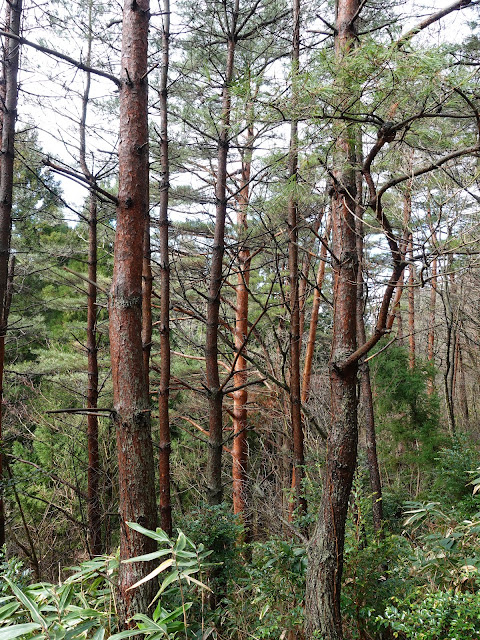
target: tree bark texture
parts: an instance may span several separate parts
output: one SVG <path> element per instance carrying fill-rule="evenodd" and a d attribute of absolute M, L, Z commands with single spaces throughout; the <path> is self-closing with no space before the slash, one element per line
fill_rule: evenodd
<path fill-rule="evenodd" d="M 163 4 L 162 57 L 162 65 L 159 94 L 160 102 L 160 132 L 161 170 L 159 235 L 160 253 L 160 344 L 161 364 L 159 394 L 159 478 L 160 500 L 160 523 L 163 530 L 170 536 L 172 535 L 172 519 L 170 465 L 171 439 L 169 417 L 169 400 L 171 367 L 170 328 L 170 272 L 169 249 L 169 221 L 168 216 L 169 194 L 169 155 L 168 132 L 168 80 L 170 29 L 170 5 L 169 0 L 164 0 Z"/>
<path fill-rule="evenodd" d="M 291 192 L 289 197 L 287 222 L 289 239 L 288 248 L 288 259 L 290 294 L 290 375 L 289 385 L 290 389 L 290 413 L 293 447 L 292 486 L 294 494 L 294 507 L 304 514 L 307 509 L 307 504 L 303 494 L 302 484 L 304 473 L 304 437 L 301 410 L 300 369 L 300 354 L 301 346 L 298 253 L 298 197 L 297 193 L 298 155 L 298 123 L 296 115 L 300 48 L 300 0 L 294 0 L 293 11 L 292 62 L 291 68 L 292 80 L 292 101 L 293 115 L 291 123 L 289 158 L 289 184 Z"/>
<path fill-rule="evenodd" d="M 437 281 L 437 258 L 435 257 L 432 262 L 432 269 L 431 284 L 429 308 L 429 323 L 427 343 L 427 359 L 433 370 L 435 362 L 435 333 L 436 311 Z M 432 395 L 434 393 L 435 385 L 435 374 L 432 372 L 429 376 L 427 383 L 427 391 L 428 395 Z M 436 244 L 435 234 L 433 232 L 432 237 L 432 242 Z"/>
<path fill-rule="evenodd" d="M 89 199 L 89 215 L 88 224 L 89 230 L 88 253 L 87 331 L 87 373 L 88 377 L 87 396 L 87 408 L 96 409 L 98 405 L 98 382 L 99 378 L 98 365 L 97 316 L 97 202 L 95 190 L 95 179 L 87 164 L 86 153 L 86 130 L 88 103 L 90 94 L 91 74 L 86 72 L 86 82 L 82 102 L 82 110 L 79 129 L 80 137 L 80 165 L 86 180 L 91 183 Z M 90 555 L 98 555 L 102 554 L 100 504 L 99 495 L 99 481 L 100 477 L 99 462 L 98 417 L 94 412 L 89 412 L 87 416 L 87 444 L 88 450 L 87 495 L 88 541 Z M 90 0 L 88 7 L 88 34 L 86 62 L 89 66 L 91 62 L 92 34 L 92 0 Z"/>
<path fill-rule="evenodd" d="M 153 278 L 151 266 L 151 251 L 150 228 L 150 214 L 148 209 L 144 224 L 143 250 L 142 271 L 142 338 L 143 364 L 145 379 L 145 383 L 148 390 L 150 387 L 150 360 L 152 341 L 152 298 Z"/>
<path fill-rule="evenodd" d="M 413 241 L 412 236 L 410 233 L 408 244 L 408 252 L 410 259 L 408 285 L 408 317 L 409 339 L 409 368 L 414 370 L 416 362 L 416 351 L 415 328 L 415 270 L 413 262 Z"/>
<path fill-rule="evenodd" d="M 324 474 L 324 487 L 319 516 L 309 547 L 309 565 L 307 575 L 305 603 L 307 637 L 312 637 L 316 631 L 325 640 L 343 640 L 340 605 L 345 529 L 349 498 L 356 465 L 357 447 L 357 361 L 341 369 L 336 366 L 353 354 L 357 347 L 356 324 L 357 296 L 357 252 L 354 214 L 355 210 L 356 186 L 354 167 L 356 161 L 354 129 L 350 126 L 341 129 L 336 140 L 331 195 L 333 270 L 334 274 L 332 347 L 330 361 L 331 425 L 327 441 L 327 456 Z M 352 48 L 355 36 L 354 19 L 360 3 L 356 0 L 337 0 L 335 51 L 337 63 L 341 64 Z"/>
<path fill-rule="evenodd" d="M 236 27 L 239 0 L 236 0 L 227 43 L 227 58 L 225 72 L 225 79 L 222 94 L 222 112 L 219 133 L 216 184 L 215 192 L 216 213 L 208 296 L 205 356 L 206 360 L 206 373 L 209 402 L 209 435 L 207 469 L 207 494 L 209 505 L 221 504 L 223 498 L 222 475 L 223 425 L 223 393 L 220 382 L 218 359 L 218 336 L 220 297 L 223 278 L 223 259 L 225 247 L 225 225 L 228 201 L 226 188 L 231 108 L 230 86 L 233 76 L 236 41 Z"/>
<path fill-rule="evenodd" d="M 10 258 L 6 293 L 2 315 L 2 324 L 0 334 L 0 447 L 3 447 L 2 438 L 3 414 L 2 408 L 4 377 L 5 353 L 5 342 L 8 325 L 8 317 L 10 309 L 13 292 L 13 285 L 15 265 L 15 257 L 13 254 Z M 3 486 L 0 484 L 0 548 L 6 543 L 5 529 L 5 507 L 3 493 Z M 0 483 L 3 481 L 3 453 L 0 448 Z"/>
<path fill-rule="evenodd" d="M 97 289 L 96 285 L 97 275 L 97 200 L 93 189 L 90 193 L 89 214 L 88 290 L 87 309 L 87 336 L 88 370 L 87 405 L 88 409 L 96 409 L 98 405 L 98 383 L 99 379 L 98 364 L 97 321 Z M 87 419 L 88 465 L 87 491 L 88 497 L 88 518 L 90 553 L 95 556 L 102 553 L 99 489 L 100 470 L 99 463 L 98 416 L 93 412 L 88 412 Z"/>
<path fill-rule="evenodd" d="M 123 16 L 120 104 L 119 184 L 113 277 L 109 304 L 110 320 L 110 341 L 119 477 L 119 504 L 121 528 L 120 541 L 120 560 L 151 552 L 157 547 L 154 541 L 128 528 L 125 522 L 134 521 L 149 529 L 155 529 L 157 522 L 154 467 L 148 392 L 146 388 L 142 344 L 142 264 L 145 222 L 149 204 L 148 191 L 149 184 L 147 94 L 147 51 L 149 16 L 149 0 L 138 0 L 134 3 L 125 0 Z M 138 588 L 127 591 L 130 586 L 149 571 L 147 563 L 121 563 L 119 573 L 119 609 L 124 620 L 139 611 L 145 612 L 156 592 L 155 581 L 150 581 Z"/>
<path fill-rule="evenodd" d="M 460 336 L 457 336 L 457 349 L 456 358 L 457 362 L 456 367 L 458 392 L 459 400 L 463 421 L 463 425 L 464 429 L 468 429 L 469 419 L 469 410 L 467 392 L 465 370 L 463 358 L 463 350 L 461 344 Z"/>
<path fill-rule="evenodd" d="M 311 378 L 315 348 L 316 336 L 320 306 L 321 294 L 325 273 L 327 254 L 327 248 L 331 231 L 331 216 L 326 223 L 326 228 L 320 250 L 319 263 L 316 279 L 316 285 L 314 290 L 311 317 L 310 316 L 309 334 L 306 349 L 302 383 L 301 400 L 304 405 L 308 400 L 310 392 Z"/>
<path fill-rule="evenodd" d="M 248 529 L 247 498 L 248 483 L 247 478 L 248 456 L 248 414 L 247 410 L 248 392 L 245 386 L 248 381 L 247 362 L 243 354 L 248 333 L 248 320 L 250 265 L 250 252 L 246 239 L 248 226 L 247 221 L 247 213 L 249 201 L 249 190 L 254 132 L 251 116 L 252 110 L 249 105 L 247 109 L 249 116 L 246 145 L 242 162 L 242 169 L 241 182 L 237 202 L 237 222 L 239 247 L 238 252 L 238 271 L 236 291 L 235 320 L 235 342 L 236 360 L 235 364 L 234 385 L 237 389 L 233 394 L 233 432 L 232 457 L 233 505 L 234 513 L 242 519 L 246 530 Z"/>
<path fill-rule="evenodd" d="M 444 308 L 444 312 L 446 327 L 445 354 L 445 365 L 443 377 L 444 381 L 444 389 L 449 431 L 452 437 L 456 434 L 455 400 L 454 395 L 455 362 L 455 358 L 457 334 L 457 321 L 456 314 L 452 305 L 454 298 L 454 292 L 455 286 L 454 277 L 451 271 L 452 256 L 448 254 L 446 262 L 446 273 L 443 280 L 444 284 L 441 296 Z M 451 230 L 448 231 L 450 236 Z"/>
<path fill-rule="evenodd" d="M 300 266 L 299 281 L 299 295 L 300 317 L 300 326 L 299 330 L 300 338 L 300 348 L 302 348 L 303 342 L 303 336 L 305 328 L 305 319 L 307 291 L 307 287 L 309 275 L 315 243 L 315 237 L 313 237 L 310 248 L 307 248 L 304 252 L 304 257 Z M 325 207 L 322 207 L 312 227 L 315 236 L 318 236 L 318 231 L 325 212 Z"/>
<path fill-rule="evenodd" d="M 14 38 L 6 38 L 4 46 L 3 69 L 3 78 L 4 84 L 1 88 L 2 105 L 1 130 L 0 185 L 0 344 L 0 484 L 3 479 L 3 463 L 2 408 L 4 363 L 5 349 L 5 335 L 7 328 L 7 293 L 9 277 L 10 247 L 11 238 L 14 161 L 14 145 L 17 108 L 19 53 L 20 45 Z M 19 36 L 20 32 L 22 9 L 22 0 L 13 0 L 7 4 L 6 15 L 6 29 L 14 35 Z M 5 519 L 3 489 L 0 485 L 0 547 L 5 541 Z"/>
<path fill-rule="evenodd" d="M 369 365 L 364 355 L 359 362 L 360 384 L 360 397 L 362 402 L 364 415 L 366 452 L 372 498 L 372 517 L 375 531 L 381 531 L 383 518 L 382 488 L 377 453 L 374 408 Z M 356 174 L 357 197 L 356 208 L 356 225 L 358 264 L 357 283 L 357 334 L 358 344 L 365 344 L 366 340 L 365 321 L 364 322 L 365 300 L 364 261 L 365 257 L 364 244 L 364 230 L 363 217 L 364 209 L 362 203 L 362 185 L 363 181 L 361 173 L 357 169 Z M 358 139 L 357 157 L 360 165 L 363 161 L 361 147 L 361 132 Z"/>

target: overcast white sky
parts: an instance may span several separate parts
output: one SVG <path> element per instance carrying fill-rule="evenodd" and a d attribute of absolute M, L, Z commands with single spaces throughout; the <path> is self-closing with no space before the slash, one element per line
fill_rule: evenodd
<path fill-rule="evenodd" d="M 73 165 L 75 153 L 68 145 L 78 146 L 77 122 L 81 103 L 79 98 L 65 100 L 66 91 L 64 87 L 74 87 L 81 92 L 84 81 L 84 74 L 63 64 L 59 64 L 43 54 L 31 50 L 22 54 L 22 69 L 19 77 L 22 91 L 19 104 L 19 127 L 23 127 L 28 119 L 39 127 L 39 137 L 45 151 L 62 158 L 65 163 Z M 421 34 L 419 38 L 436 42 L 449 41 L 459 41 L 466 32 L 466 23 L 475 16 L 473 9 L 454 12 Z M 92 152 L 96 149 L 108 150 L 115 144 L 117 123 L 116 115 L 106 116 L 100 124 L 106 129 L 104 140 L 99 136 L 90 142 Z M 85 188 L 66 178 L 61 178 L 65 200 L 76 210 L 80 210 L 87 193 Z M 451 4 L 451 0 L 439 0 L 429 4 L 414 2 L 405 4 L 402 8 L 402 13 L 426 15 Z M 92 77 L 92 97 L 99 99 L 115 95 L 115 89 L 112 82 Z M 33 8 L 29 0 L 25 0 L 26 15 L 25 22 L 31 25 L 32 18 L 38 19 L 38 8 Z M 73 36 L 68 54 L 78 60 L 81 56 L 80 43 Z M 40 28 L 32 30 L 28 27 L 26 36 L 37 41 L 43 36 Z M 57 84 L 47 81 L 48 72 L 56 76 Z M 418 19 L 406 22 L 405 30 L 411 28 Z M 0 1 L 0 15 L 4 15 L 5 0 Z M 33 61 L 38 65 L 38 69 L 28 70 Z M 152 11 L 156 11 L 156 3 L 152 1 Z M 47 42 L 51 45 L 52 41 L 49 33 Z M 172 11 L 175 12 L 175 3 L 172 1 Z M 32 96 L 39 96 L 38 100 Z"/>

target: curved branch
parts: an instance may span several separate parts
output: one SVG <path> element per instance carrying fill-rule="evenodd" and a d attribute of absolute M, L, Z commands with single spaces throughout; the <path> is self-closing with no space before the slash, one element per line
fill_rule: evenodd
<path fill-rule="evenodd" d="M 92 73 L 110 80 L 118 87 L 122 86 L 119 78 L 107 72 L 89 66 L 55 50 L 38 44 L 6 31 L 0 30 L 0 36 L 14 39 L 22 45 L 28 46 L 48 55 L 51 55 L 72 65 L 81 70 Z"/>

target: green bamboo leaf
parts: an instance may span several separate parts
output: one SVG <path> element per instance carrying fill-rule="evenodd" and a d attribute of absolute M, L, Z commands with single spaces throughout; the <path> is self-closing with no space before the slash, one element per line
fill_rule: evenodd
<path fill-rule="evenodd" d="M 160 542 L 172 544 L 169 538 L 167 535 L 162 529 L 158 528 L 154 531 L 149 530 L 136 523 L 131 522 L 127 522 L 127 524 L 130 528 L 151 538 Z"/>
<path fill-rule="evenodd" d="M 97 624 L 97 620 L 89 620 L 85 622 L 76 626 L 65 634 L 65 640 L 74 640 L 80 637 L 80 635 L 89 630 Z"/>
<path fill-rule="evenodd" d="M 41 625 L 36 623 L 29 623 L 25 624 L 14 625 L 0 631 L 0 640 L 11 640 L 41 628 Z"/>
<path fill-rule="evenodd" d="M 73 595 L 73 591 L 74 587 L 73 584 L 69 584 L 64 586 L 62 594 L 59 603 L 59 610 L 61 614 L 70 603 L 72 599 Z"/>
<path fill-rule="evenodd" d="M 197 554 L 193 552 L 185 551 L 181 551 L 175 550 L 175 553 L 178 558 L 187 559 L 192 559 L 197 560 Z"/>
<path fill-rule="evenodd" d="M 170 585 L 178 579 L 179 572 L 176 570 L 174 570 L 164 579 L 157 595 L 157 596 L 164 592 Z"/>
<path fill-rule="evenodd" d="M 148 561 L 153 560 L 169 554 L 173 551 L 169 548 L 154 552 L 140 556 L 135 557 L 127 559 L 122 561 L 122 563 L 130 563 L 142 561 Z"/>
<path fill-rule="evenodd" d="M 102 627 L 98 629 L 92 637 L 92 640 L 104 640 L 105 632 L 105 628 Z"/>
<path fill-rule="evenodd" d="M 179 533 L 177 541 L 175 545 L 174 549 L 176 553 L 182 552 L 184 550 L 187 543 L 187 539 L 185 535 L 182 531 L 179 531 Z"/>
<path fill-rule="evenodd" d="M 35 602 L 25 593 L 18 588 L 9 578 L 5 577 L 5 580 L 9 585 L 17 599 L 30 611 L 32 618 L 34 622 L 40 624 L 42 628 L 46 628 L 46 621 L 42 616 Z"/>
<path fill-rule="evenodd" d="M 108 640 L 121 640 L 135 636 L 146 633 L 145 632 L 145 631 L 141 629 L 138 629 L 134 630 L 129 630 L 118 633 L 110 636 Z M 7 640 L 6 638 L 3 640 Z M 1 637 L 0 640 L 2 640 Z"/>
<path fill-rule="evenodd" d="M 142 623 L 141 628 L 145 631 L 153 632 L 158 633 L 156 632 L 161 632 L 166 635 L 167 631 L 166 627 L 161 624 L 159 624 L 147 616 L 139 613 L 134 616 L 133 615 L 133 619 Z"/>
<path fill-rule="evenodd" d="M 7 619 L 19 608 L 20 604 L 17 602 L 10 602 L 0 608 L 0 621 L 3 620 Z"/>
<path fill-rule="evenodd" d="M 158 622 L 160 624 L 167 624 L 175 620 L 180 617 L 183 617 L 184 612 L 188 611 L 191 607 L 193 603 L 189 602 L 182 606 L 179 607 L 172 612 L 159 619 Z"/>

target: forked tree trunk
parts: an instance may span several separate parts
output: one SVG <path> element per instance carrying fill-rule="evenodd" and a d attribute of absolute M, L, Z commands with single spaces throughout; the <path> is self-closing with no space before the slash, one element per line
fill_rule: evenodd
<path fill-rule="evenodd" d="M 163 530 L 170 536 L 172 535 L 172 520 L 170 466 L 171 441 L 169 417 L 170 367 L 171 350 L 170 345 L 170 280 L 168 207 L 169 203 L 169 156 L 168 133 L 168 80 L 170 29 L 170 5 L 169 0 L 163 0 L 163 17 L 162 42 L 163 52 L 159 94 L 160 102 L 160 129 L 161 169 L 159 237 L 160 249 L 160 344 L 161 364 L 159 394 L 159 475 L 160 497 L 160 523 Z"/>
<path fill-rule="evenodd" d="M 334 282 L 333 301 L 333 332 L 330 362 L 331 424 L 327 442 L 327 456 L 324 474 L 324 487 L 319 516 L 309 547 L 309 561 L 305 597 L 307 637 L 318 636 L 330 640 L 343 640 L 340 605 L 345 529 L 349 498 L 356 465 L 357 447 L 357 360 L 345 368 L 339 369 L 336 364 L 344 361 L 356 351 L 357 255 L 354 210 L 356 197 L 355 164 L 355 133 L 352 126 L 342 124 L 336 140 L 331 191 L 332 241 Z M 358 0 L 337 0 L 335 50 L 337 64 L 341 65 L 343 59 L 351 50 L 355 37 L 354 21 L 359 5 Z"/>
<path fill-rule="evenodd" d="M 147 52 L 149 17 L 149 0 L 138 0 L 134 3 L 125 0 L 123 18 L 120 101 L 119 184 L 113 278 L 109 304 L 110 322 L 110 343 L 117 443 L 119 484 L 120 536 L 120 561 L 154 551 L 157 545 L 153 540 L 129 529 L 125 523 L 132 521 L 154 530 L 157 524 L 155 492 L 155 479 L 148 392 L 146 388 L 142 346 L 142 264 L 144 232 L 149 203 L 148 121 L 147 112 Z M 146 574 L 149 569 L 148 563 L 143 562 L 127 564 L 120 562 L 118 588 L 120 616 L 123 620 L 140 611 L 145 613 L 156 592 L 155 581 L 150 581 L 136 589 L 128 590 L 130 586 Z"/>
<path fill-rule="evenodd" d="M 11 220 L 13 188 L 15 123 L 16 125 L 18 84 L 17 80 L 19 63 L 19 43 L 12 38 L 6 38 L 4 48 L 3 72 L 4 84 L 1 90 L 2 99 L 0 177 L 0 355 L 0 546 L 5 543 L 5 517 L 3 491 L 1 483 L 3 479 L 3 461 L 2 408 L 5 341 L 9 303 L 7 304 L 7 295 L 9 276 L 9 265 L 12 218 Z M 13 34 L 19 36 L 20 32 L 22 9 L 22 0 L 12 0 L 7 4 L 6 15 L 6 29 Z"/>
<path fill-rule="evenodd" d="M 247 494 L 248 484 L 247 480 L 248 448 L 247 434 L 248 430 L 248 415 L 247 410 L 248 392 L 245 386 L 248 382 L 247 367 L 247 362 L 243 354 L 248 333 L 248 313 L 250 269 L 250 251 L 246 241 L 247 227 L 247 213 L 249 201 L 249 185 L 251 172 L 252 152 L 254 136 L 253 125 L 249 117 L 246 145 L 242 162 L 242 170 L 241 183 L 237 200 L 237 222 L 239 247 L 238 252 L 238 271 L 236 291 L 235 320 L 235 344 L 236 358 L 234 380 L 234 387 L 238 389 L 233 394 L 233 433 L 232 456 L 233 504 L 234 513 L 242 519 L 248 538 Z M 250 117 L 252 109 L 248 107 L 248 112 Z"/>
<path fill-rule="evenodd" d="M 229 145 L 231 106 L 230 85 L 233 77 L 237 22 L 239 7 L 239 0 L 235 0 L 235 7 L 229 28 L 225 77 L 222 95 L 222 110 L 219 128 L 218 159 L 215 194 L 216 200 L 216 214 L 208 296 L 205 356 L 206 360 L 206 373 L 209 402 L 209 437 L 207 467 L 207 494 L 209 505 L 221 504 L 223 498 L 222 475 L 223 421 L 223 390 L 221 389 L 218 360 L 218 335 L 220 298 L 223 276 L 223 259 L 225 247 L 225 227 L 227 208 L 227 164 Z"/>
<path fill-rule="evenodd" d="M 306 499 L 303 495 L 304 457 L 304 438 L 301 411 L 300 378 L 300 311 L 299 288 L 298 259 L 298 198 L 297 189 L 298 167 L 298 124 L 296 112 L 297 103 L 300 43 L 300 0 L 294 0 L 293 13 L 292 64 L 291 68 L 292 80 L 292 108 L 293 112 L 290 135 L 289 165 L 288 170 L 291 193 L 289 197 L 287 222 L 289 238 L 288 251 L 288 259 L 290 294 L 290 411 L 293 447 L 292 487 L 294 491 L 295 506 L 301 513 L 305 513 L 307 509 Z"/>

